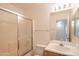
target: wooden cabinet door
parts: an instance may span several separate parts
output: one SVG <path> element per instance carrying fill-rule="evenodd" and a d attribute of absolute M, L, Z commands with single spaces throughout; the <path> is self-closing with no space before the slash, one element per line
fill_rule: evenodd
<path fill-rule="evenodd" d="M 56 53 L 54 52 L 44 51 L 44 55 L 47 56 L 65 56 L 62 54 Z"/>

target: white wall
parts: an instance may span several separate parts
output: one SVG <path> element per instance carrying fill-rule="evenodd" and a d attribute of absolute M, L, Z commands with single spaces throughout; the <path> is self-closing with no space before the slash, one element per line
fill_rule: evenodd
<path fill-rule="evenodd" d="M 37 40 L 37 44 L 47 45 L 50 40 L 49 31 L 49 25 L 50 15 L 50 11 L 47 5 L 43 6 L 40 6 L 34 10 L 36 10 L 35 13 L 35 17 L 37 17 L 33 20 L 35 20 L 35 40 Z"/>

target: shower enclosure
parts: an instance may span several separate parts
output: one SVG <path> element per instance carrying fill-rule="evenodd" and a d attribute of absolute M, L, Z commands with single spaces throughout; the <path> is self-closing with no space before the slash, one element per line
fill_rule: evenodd
<path fill-rule="evenodd" d="M 0 8 L 0 55 L 6 55 L 4 56 L 11 55 L 23 55 L 27 53 L 32 50 L 33 46 L 32 30 L 32 20 L 30 19 L 17 14 L 17 13 L 4 9 Z"/>

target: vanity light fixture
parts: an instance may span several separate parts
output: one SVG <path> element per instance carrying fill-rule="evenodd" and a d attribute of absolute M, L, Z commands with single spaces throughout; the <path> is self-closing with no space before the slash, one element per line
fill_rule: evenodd
<path fill-rule="evenodd" d="M 65 5 L 64 3 L 63 8 L 66 8 L 66 4 Z"/>
<path fill-rule="evenodd" d="M 57 7 L 60 9 L 61 9 L 61 6 Z"/>
<path fill-rule="evenodd" d="M 69 3 L 69 7 L 71 7 L 71 3 Z"/>

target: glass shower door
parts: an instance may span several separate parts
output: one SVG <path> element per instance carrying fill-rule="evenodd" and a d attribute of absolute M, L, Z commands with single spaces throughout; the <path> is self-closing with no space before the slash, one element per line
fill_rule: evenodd
<path fill-rule="evenodd" d="M 18 16 L 18 38 L 19 42 L 18 40 L 19 45 L 18 43 L 19 47 L 18 45 L 19 50 L 18 51 L 19 55 L 23 55 L 30 51 L 32 48 L 32 21 L 28 19 L 24 18 Z"/>
<path fill-rule="evenodd" d="M 3 56 L 11 55 L 15 56 L 13 55 L 23 55 L 30 51 L 30 49 L 31 51 L 33 46 L 32 42 L 33 44 L 32 37 L 32 20 L 25 18 L 19 16 L 10 12 L 6 11 L 2 9 L 0 11 L 0 55 L 5 55 Z"/>
<path fill-rule="evenodd" d="M 0 55 L 17 55 L 17 16 L 11 13 L 7 12 L 3 10 L 0 10 Z"/>

